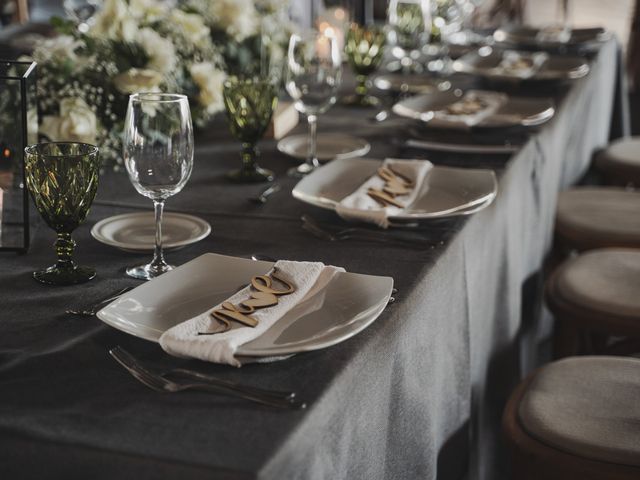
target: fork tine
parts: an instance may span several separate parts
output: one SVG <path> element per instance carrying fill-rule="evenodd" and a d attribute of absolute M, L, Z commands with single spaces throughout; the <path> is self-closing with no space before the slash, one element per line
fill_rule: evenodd
<path fill-rule="evenodd" d="M 136 361 L 127 351 L 120 347 L 116 346 L 108 351 L 114 359 L 129 371 L 129 373 L 142 383 L 153 389 L 162 391 L 169 390 L 172 382 L 157 375 L 156 375 L 139 365 Z"/>

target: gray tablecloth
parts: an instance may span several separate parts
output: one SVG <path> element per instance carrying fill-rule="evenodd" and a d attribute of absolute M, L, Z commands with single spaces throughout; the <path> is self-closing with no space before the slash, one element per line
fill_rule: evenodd
<path fill-rule="evenodd" d="M 218 122 L 198 141 L 194 174 L 183 192 L 168 201 L 168 209 L 198 214 L 213 225 L 213 234 L 196 245 L 167 254 L 170 261 L 179 265 L 207 251 L 245 257 L 257 252 L 279 258 L 323 261 L 355 272 L 394 276 L 397 299 L 366 331 L 339 345 L 275 363 L 247 365 L 241 369 L 175 359 L 164 354 L 158 346 L 114 330 L 96 319 L 66 316 L 64 310 L 136 281 L 124 277 L 123 267 L 145 260 L 147 256 L 124 253 L 93 240 L 88 232 L 95 222 L 110 215 L 151 208 L 122 174 L 105 174 L 88 221 L 76 231 L 78 261 L 99 268 L 96 280 L 76 287 L 54 288 L 35 284 L 29 273 L 53 261 L 53 234 L 38 219 L 30 252 L 25 256 L 2 255 L 0 268 L 0 478 L 114 478 L 411 479 L 460 478 L 470 471 L 472 478 L 496 479 L 499 474 L 499 415 L 510 388 L 538 361 L 537 344 L 548 335 L 548 327 L 533 311 L 539 291 L 536 274 L 550 245 L 557 192 L 578 179 L 587 169 L 592 151 L 608 142 L 612 111 L 621 112 L 622 97 L 613 95 L 620 78 L 615 44 L 611 41 L 594 60 L 591 73 L 568 89 L 551 90 L 559 102 L 556 116 L 514 156 L 429 155 L 436 163 L 492 167 L 500 173 L 500 193 L 494 204 L 471 218 L 432 222 L 419 233 L 425 236 L 424 249 L 407 249 L 349 241 L 327 244 L 300 229 L 299 215 L 310 211 L 323 220 L 338 222 L 336 218 L 290 198 L 294 181 L 283 176 L 292 161 L 276 151 L 274 142 L 263 142 L 263 163 L 278 172 L 284 188 L 264 207 L 246 201 L 263 187 L 226 184 L 222 174 L 238 163 L 238 145 L 229 139 L 224 122 Z M 249 384 L 295 391 L 310 404 L 306 411 L 282 412 L 203 393 L 159 394 L 139 384 L 108 356 L 107 348 L 120 344 L 157 368 L 185 365 Z M 337 107 L 321 119 L 320 130 L 343 131 L 368 138 L 373 145 L 371 156 L 425 156 L 425 152 L 408 151 L 395 140 L 405 137 L 408 124 L 400 119 L 375 125 L 366 120 L 370 112 Z M 618 119 L 615 136 L 625 124 Z"/>

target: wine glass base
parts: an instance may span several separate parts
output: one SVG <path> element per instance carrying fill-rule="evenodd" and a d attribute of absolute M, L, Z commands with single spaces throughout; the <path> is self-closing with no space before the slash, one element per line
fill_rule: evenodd
<path fill-rule="evenodd" d="M 174 267 L 165 263 L 159 266 L 151 264 L 147 264 L 138 266 L 130 267 L 126 269 L 126 274 L 129 276 L 137 279 L 148 280 L 155 278 L 173 269 Z"/>
<path fill-rule="evenodd" d="M 290 168 L 287 172 L 288 176 L 296 178 L 300 178 L 305 176 L 314 171 L 320 167 L 315 167 L 307 163 L 303 163 L 298 166 Z"/>
<path fill-rule="evenodd" d="M 48 268 L 33 273 L 33 278 L 39 282 L 50 285 L 71 285 L 84 283 L 92 279 L 96 276 L 96 271 L 93 267 L 79 266 L 74 265 L 68 268 L 60 268 L 57 264 Z"/>
<path fill-rule="evenodd" d="M 271 171 L 260 167 L 256 165 L 254 169 L 249 169 L 241 168 L 227 173 L 226 175 L 229 180 L 236 183 L 253 183 L 272 182 L 275 177 L 274 173 Z"/>
<path fill-rule="evenodd" d="M 377 97 L 370 95 L 360 95 L 354 94 L 343 98 L 342 100 L 342 104 L 347 106 L 366 107 L 375 107 L 380 105 L 380 101 Z"/>

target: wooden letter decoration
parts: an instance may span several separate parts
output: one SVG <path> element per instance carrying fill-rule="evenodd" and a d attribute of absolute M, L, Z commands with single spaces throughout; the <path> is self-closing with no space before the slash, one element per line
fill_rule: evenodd
<path fill-rule="evenodd" d="M 278 304 L 278 297 L 291 294 L 295 291 L 295 287 L 290 283 L 277 276 L 277 270 L 274 266 L 274 270 L 271 276 L 263 275 L 253 277 L 250 284 L 249 298 L 235 305 L 230 302 L 223 302 L 219 308 L 211 312 L 211 317 L 219 323 L 222 328 L 211 332 L 198 332 L 198 335 L 211 335 L 225 332 L 231 329 L 231 321 L 237 322 L 245 326 L 253 328 L 258 325 L 258 321 L 249 315 L 258 309 L 270 307 Z M 275 280 L 284 286 L 284 289 L 275 288 L 273 280 Z"/>
<path fill-rule="evenodd" d="M 396 200 L 395 197 L 409 194 L 415 186 L 413 182 L 407 178 L 394 171 L 390 167 L 384 166 L 379 168 L 377 172 L 378 176 L 384 180 L 385 184 L 382 190 L 369 188 L 367 194 L 378 203 L 381 207 L 385 207 L 389 205 L 395 206 L 402 209 L 405 205 Z"/>

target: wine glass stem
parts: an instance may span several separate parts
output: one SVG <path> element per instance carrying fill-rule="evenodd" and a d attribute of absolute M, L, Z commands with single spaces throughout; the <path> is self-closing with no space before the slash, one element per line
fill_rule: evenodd
<path fill-rule="evenodd" d="M 58 232 L 56 241 L 54 244 L 57 256 L 57 267 L 60 269 L 68 269 L 73 267 L 72 257 L 75 246 L 75 241 L 71 238 L 71 234 L 66 232 L 62 233 Z"/>
<path fill-rule="evenodd" d="M 320 166 L 319 162 L 317 158 L 317 115 L 308 115 L 307 119 L 309 127 L 309 147 L 308 151 L 307 164 L 312 167 L 316 168 Z"/>
<path fill-rule="evenodd" d="M 155 242 L 154 257 L 151 263 L 151 267 L 157 268 L 166 265 L 163 254 L 162 243 L 162 218 L 164 206 L 164 200 L 158 201 L 154 200 L 155 222 L 156 227 L 155 236 Z"/>
<path fill-rule="evenodd" d="M 367 80 L 367 75 L 357 75 L 356 77 L 357 83 L 355 91 L 356 91 L 356 96 L 361 100 L 366 98 L 368 93 Z"/>
<path fill-rule="evenodd" d="M 255 144 L 247 142 L 242 142 L 242 154 L 243 170 L 251 171 L 255 169 L 256 155 L 257 154 Z"/>

